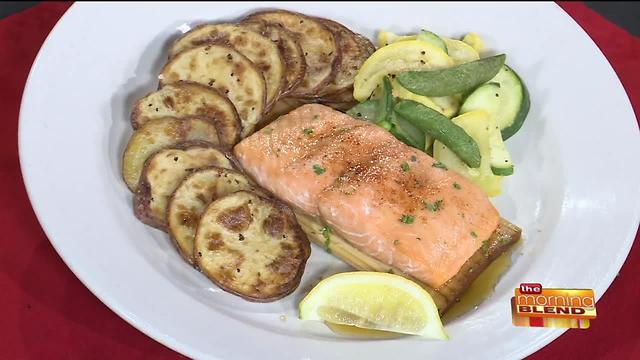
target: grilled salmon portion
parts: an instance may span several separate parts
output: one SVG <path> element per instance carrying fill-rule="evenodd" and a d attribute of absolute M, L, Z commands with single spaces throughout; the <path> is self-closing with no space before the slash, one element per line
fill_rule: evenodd
<path fill-rule="evenodd" d="M 280 118 L 249 138 L 236 145 L 234 151 L 243 168 L 263 187 L 296 208 L 314 216 L 318 216 L 317 195 L 330 185 L 351 166 L 367 159 L 370 151 L 387 143 L 396 142 L 395 138 L 382 128 L 354 119 L 323 105 L 306 105 Z"/>
<path fill-rule="evenodd" d="M 484 241 L 490 238 L 500 222 L 499 215 L 482 190 L 461 176 L 436 164 L 435 160 L 424 153 L 403 144 L 385 130 L 373 124 L 356 119 L 322 105 L 309 104 L 303 106 L 280 118 L 259 132 L 245 139 L 235 147 L 234 151 L 242 167 L 256 182 L 296 208 L 324 222 L 359 250 L 410 275 L 436 289 L 456 275 L 466 261 L 482 247 Z"/>
<path fill-rule="evenodd" d="M 455 275 L 466 261 L 482 246 L 482 242 L 490 237 L 500 222 L 498 213 L 488 200 L 482 190 L 452 171 L 435 166 L 436 162 L 425 153 L 397 142 L 373 153 L 370 161 L 356 165 L 344 174 L 320 195 L 318 205 L 321 218 L 355 247 L 381 261 L 397 268 L 431 286 L 437 288 Z"/>

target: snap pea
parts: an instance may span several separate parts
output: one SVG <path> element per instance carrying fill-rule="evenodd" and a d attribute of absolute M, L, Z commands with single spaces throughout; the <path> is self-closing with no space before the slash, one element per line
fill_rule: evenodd
<path fill-rule="evenodd" d="M 397 139 L 412 147 L 419 149 L 424 151 L 425 145 L 425 137 L 423 132 L 410 122 L 400 116 L 394 112 L 391 117 L 390 121 L 392 126 L 389 130 Z"/>
<path fill-rule="evenodd" d="M 481 161 L 481 155 L 477 144 L 462 128 L 438 112 L 419 103 L 409 100 L 401 100 L 395 107 L 395 112 L 403 118 L 407 120 L 420 130 L 432 136 L 452 151 L 466 164 L 472 168 L 479 168 Z"/>
<path fill-rule="evenodd" d="M 391 83 L 387 75 L 383 78 L 382 95 L 379 104 L 379 122 L 389 122 L 392 114 L 395 103 L 392 93 L 392 88 Z"/>
<path fill-rule="evenodd" d="M 355 106 L 345 113 L 355 118 L 375 123 L 389 131 L 398 139 L 408 145 L 424 151 L 425 143 L 425 136 L 423 132 L 410 122 L 397 114 L 392 109 L 389 117 L 389 121 L 378 121 L 382 117 L 379 115 L 381 109 L 380 100 L 368 100 Z"/>
<path fill-rule="evenodd" d="M 358 104 L 353 107 L 345 113 L 357 119 L 364 120 L 372 122 L 377 122 L 379 113 L 379 102 L 376 100 L 368 100 Z"/>
<path fill-rule="evenodd" d="M 466 63 L 454 67 L 439 70 L 421 71 L 409 71 L 401 72 L 397 78 L 399 83 L 408 90 L 417 94 L 427 96 L 446 96 L 466 92 L 490 80 L 497 74 L 504 64 L 507 55 L 502 54 Z"/>

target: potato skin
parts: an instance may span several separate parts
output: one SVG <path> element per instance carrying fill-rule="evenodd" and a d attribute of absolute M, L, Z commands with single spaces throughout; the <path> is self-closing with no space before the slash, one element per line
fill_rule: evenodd
<path fill-rule="evenodd" d="M 284 28 L 259 20 L 241 22 L 242 26 L 246 27 L 260 33 L 261 35 L 278 43 L 278 47 L 285 64 L 285 83 L 279 98 L 287 96 L 297 88 L 302 81 L 306 72 L 307 65 L 305 60 L 303 51 L 295 35 Z"/>
<path fill-rule="evenodd" d="M 341 56 L 336 66 L 336 72 L 333 80 L 317 93 L 316 97 L 332 97 L 336 94 L 344 92 L 353 87 L 353 82 L 358 70 L 367 58 L 374 52 L 370 50 L 374 46 L 363 37 L 353 32 L 343 25 L 333 20 L 322 18 L 313 18 L 326 26 L 334 35 L 337 41 Z"/>
<path fill-rule="evenodd" d="M 262 196 L 250 191 L 240 191 L 221 198 L 211 203 L 201 218 L 196 235 L 194 250 L 197 266 L 206 276 L 222 289 L 252 302 L 271 302 L 287 296 L 295 290 L 299 284 L 311 251 L 309 241 L 299 225 L 292 210 L 278 200 Z M 260 225 L 255 221 L 256 217 L 260 218 Z M 254 234 L 258 226 L 258 235 Z"/>
<path fill-rule="evenodd" d="M 168 225 L 168 232 L 178 251 L 187 262 L 195 266 L 193 254 L 193 244 L 195 240 L 195 231 L 202 215 L 210 203 L 221 197 L 240 190 L 260 191 L 250 179 L 237 171 L 217 166 L 211 166 L 195 170 L 185 177 L 173 193 L 168 203 L 166 216 Z"/>
<path fill-rule="evenodd" d="M 230 147 L 236 144 L 240 138 L 241 123 L 236 109 L 226 96 L 215 89 L 195 82 L 185 81 L 180 81 L 173 84 L 167 85 L 146 95 L 135 103 L 131 116 L 132 128 L 137 129 L 149 121 L 168 116 L 179 118 L 196 116 L 211 121 L 218 131 L 219 138 L 225 146 Z"/>
<path fill-rule="evenodd" d="M 216 89 L 227 96 L 235 107 L 242 123 L 241 137 L 246 137 L 252 133 L 255 126 L 261 119 L 266 106 L 266 82 L 262 71 L 248 58 L 227 44 L 217 44 L 207 44 L 187 49 L 179 53 L 169 60 L 162 70 L 160 85 L 162 86 L 180 81 L 193 81 Z"/>
<path fill-rule="evenodd" d="M 296 35 L 304 53 L 307 66 L 305 76 L 301 84 L 289 94 L 293 97 L 302 97 L 315 96 L 328 84 L 334 79 L 341 55 L 337 40 L 332 32 L 322 23 L 304 14 L 283 10 L 269 10 L 252 13 L 242 21 L 250 21 L 261 20 L 285 28 Z"/>
<path fill-rule="evenodd" d="M 133 199 L 133 204 L 134 214 L 141 222 L 165 232 L 168 232 L 166 219 L 160 218 L 152 212 L 151 204 L 153 200 L 151 185 L 147 177 L 149 165 L 156 155 L 168 150 L 186 150 L 199 148 L 202 149 L 211 149 L 216 151 L 223 155 L 228 162 L 224 165 L 234 167 L 233 162 L 230 160 L 231 154 L 220 149 L 207 142 L 201 141 L 185 141 L 157 151 L 147 158 L 143 167 L 142 175 L 139 183 L 135 191 Z M 207 164 L 209 166 L 215 164 Z M 218 165 L 223 166 L 223 164 Z"/>
<path fill-rule="evenodd" d="M 241 24 L 229 23 L 220 23 L 212 24 L 206 23 L 198 25 L 175 41 L 170 50 L 170 59 L 186 49 L 208 44 L 224 44 L 234 49 L 249 59 L 262 73 L 266 82 L 266 101 L 265 110 L 269 109 L 281 95 L 285 82 L 285 63 L 277 44 L 259 33 Z"/>
<path fill-rule="evenodd" d="M 198 117 L 187 117 L 178 119 L 174 117 L 164 117 L 148 122 L 132 134 L 122 155 L 122 177 L 130 191 L 135 192 L 140 180 L 145 161 L 154 153 L 162 149 L 170 147 L 185 141 L 205 141 L 215 146 L 221 145 L 217 129 L 212 123 L 205 119 Z"/>

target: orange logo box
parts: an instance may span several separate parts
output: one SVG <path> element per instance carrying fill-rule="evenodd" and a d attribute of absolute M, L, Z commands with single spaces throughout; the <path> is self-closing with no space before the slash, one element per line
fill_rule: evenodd
<path fill-rule="evenodd" d="M 517 326 L 534 327 L 577 328 L 585 329 L 589 327 L 591 320 L 596 318 L 595 297 L 592 289 L 545 289 L 539 284 L 532 284 L 523 284 L 515 290 L 515 296 L 511 299 L 511 303 L 513 324 Z"/>

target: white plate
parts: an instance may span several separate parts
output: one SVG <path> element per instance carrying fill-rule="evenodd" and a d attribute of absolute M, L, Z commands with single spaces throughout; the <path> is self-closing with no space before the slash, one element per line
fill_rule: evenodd
<path fill-rule="evenodd" d="M 520 282 L 539 282 L 548 287 L 593 288 L 599 298 L 617 274 L 632 244 L 640 213 L 640 141 L 635 116 L 618 78 L 597 47 L 570 17 L 554 4 L 398 3 L 393 4 L 333 3 L 264 3 L 76 4 L 66 13 L 45 42 L 33 66 L 23 97 L 19 131 L 21 163 L 26 185 L 37 216 L 56 250 L 81 281 L 117 314 L 148 335 L 179 352 L 198 358 L 352 359 L 431 358 L 522 358 L 560 336 L 563 330 L 518 328 L 511 324 L 509 299 Z M 131 129 L 127 118 L 133 101 L 156 87 L 156 76 L 166 57 L 167 44 L 188 24 L 204 20 L 233 20 L 255 9 L 279 6 L 334 19 L 372 38 L 377 28 L 405 32 L 427 27 L 437 33 L 458 37 L 471 30 L 483 35 L 490 50 L 508 53 L 508 63 L 521 73 L 531 92 L 532 108 L 522 131 L 509 141 L 517 173 L 506 181 L 506 193 L 495 201 L 503 216 L 524 228 L 524 245 L 514 257 L 514 265 L 499 282 L 495 294 L 476 310 L 449 325 L 450 342 L 433 342 L 413 338 L 385 341 L 355 341 L 337 337 L 320 324 L 297 321 L 296 304 L 317 276 L 347 268 L 316 247 L 297 293 L 272 304 L 250 304 L 219 290 L 182 261 L 165 235 L 138 222 L 132 214 L 131 195 L 120 177 L 121 155 Z"/>

